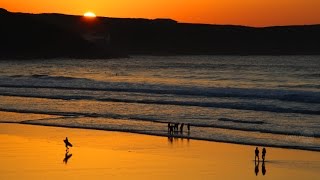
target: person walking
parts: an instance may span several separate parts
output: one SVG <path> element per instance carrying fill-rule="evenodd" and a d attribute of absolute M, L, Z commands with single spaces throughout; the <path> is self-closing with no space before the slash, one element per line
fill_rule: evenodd
<path fill-rule="evenodd" d="M 255 152 L 255 162 L 257 157 L 258 161 L 259 163 L 259 151 L 258 147 L 256 147 Z"/>
<path fill-rule="evenodd" d="M 70 145 L 71 148 L 72 146 L 72 145 L 69 141 L 67 136 L 65 140 L 63 140 L 65 144 L 66 149 L 68 150 Z"/>
<path fill-rule="evenodd" d="M 264 147 L 262 151 L 262 157 L 264 163 L 265 160 L 266 152 L 266 148 Z"/>

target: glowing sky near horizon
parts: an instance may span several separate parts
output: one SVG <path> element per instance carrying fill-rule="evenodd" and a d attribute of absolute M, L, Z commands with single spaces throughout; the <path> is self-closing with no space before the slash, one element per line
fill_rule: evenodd
<path fill-rule="evenodd" d="M 40 13 L 59 13 L 81 15 L 88 11 L 94 12 L 97 16 L 116 17 L 147 18 L 153 19 L 156 18 L 169 18 L 174 19 L 180 22 L 205 23 L 214 24 L 233 24 L 255 26 L 289 25 L 302 24 L 320 24 L 320 0 L 0 0 L 0 7 L 4 8 L 10 11 L 17 12 Z"/>

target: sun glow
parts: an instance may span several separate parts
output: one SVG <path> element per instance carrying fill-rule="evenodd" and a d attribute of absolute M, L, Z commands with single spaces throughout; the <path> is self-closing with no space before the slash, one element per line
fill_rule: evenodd
<path fill-rule="evenodd" d="M 93 18 L 97 16 L 92 12 L 87 12 L 83 14 L 85 15 L 83 16 Z"/>
<path fill-rule="evenodd" d="M 163 18 L 168 18 L 176 20 L 180 22 L 214 24 L 232 24 L 264 27 L 265 26 L 289 25 L 320 24 L 320 0 L 228 0 L 189 0 L 185 1 L 177 0 L 116 0 L 112 1 L 102 0 L 60 0 L 56 1 L 50 0 L 0 0 L 0 7 L 12 12 L 25 12 L 38 14 L 41 13 L 54 13 L 76 15 L 85 15 L 83 13 L 94 12 L 85 19 L 96 19 L 91 15 L 96 13 L 100 17 L 144 18 L 150 19 Z"/>

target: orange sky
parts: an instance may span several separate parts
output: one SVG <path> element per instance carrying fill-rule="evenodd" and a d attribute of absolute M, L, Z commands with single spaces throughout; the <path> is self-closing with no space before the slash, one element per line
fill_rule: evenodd
<path fill-rule="evenodd" d="M 169 18 L 174 19 L 180 22 L 190 22 L 216 24 L 232 24 L 256 26 L 286 25 L 303 24 L 320 24 L 320 0 L 0 0 L 0 7 L 4 8 L 10 11 L 19 12 L 41 13 L 50 12 L 81 15 L 87 11 L 91 11 L 95 13 L 99 16 L 116 17 L 121 17 L 161 18 Z"/>

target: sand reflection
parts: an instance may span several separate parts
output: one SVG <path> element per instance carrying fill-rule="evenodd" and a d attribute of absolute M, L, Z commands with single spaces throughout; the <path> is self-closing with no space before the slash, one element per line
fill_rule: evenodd
<path fill-rule="evenodd" d="M 72 157 L 72 154 L 69 154 L 69 150 L 66 150 L 65 156 L 63 160 L 64 163 L 67 164 L 68 164 L 69 159 Z"/>

